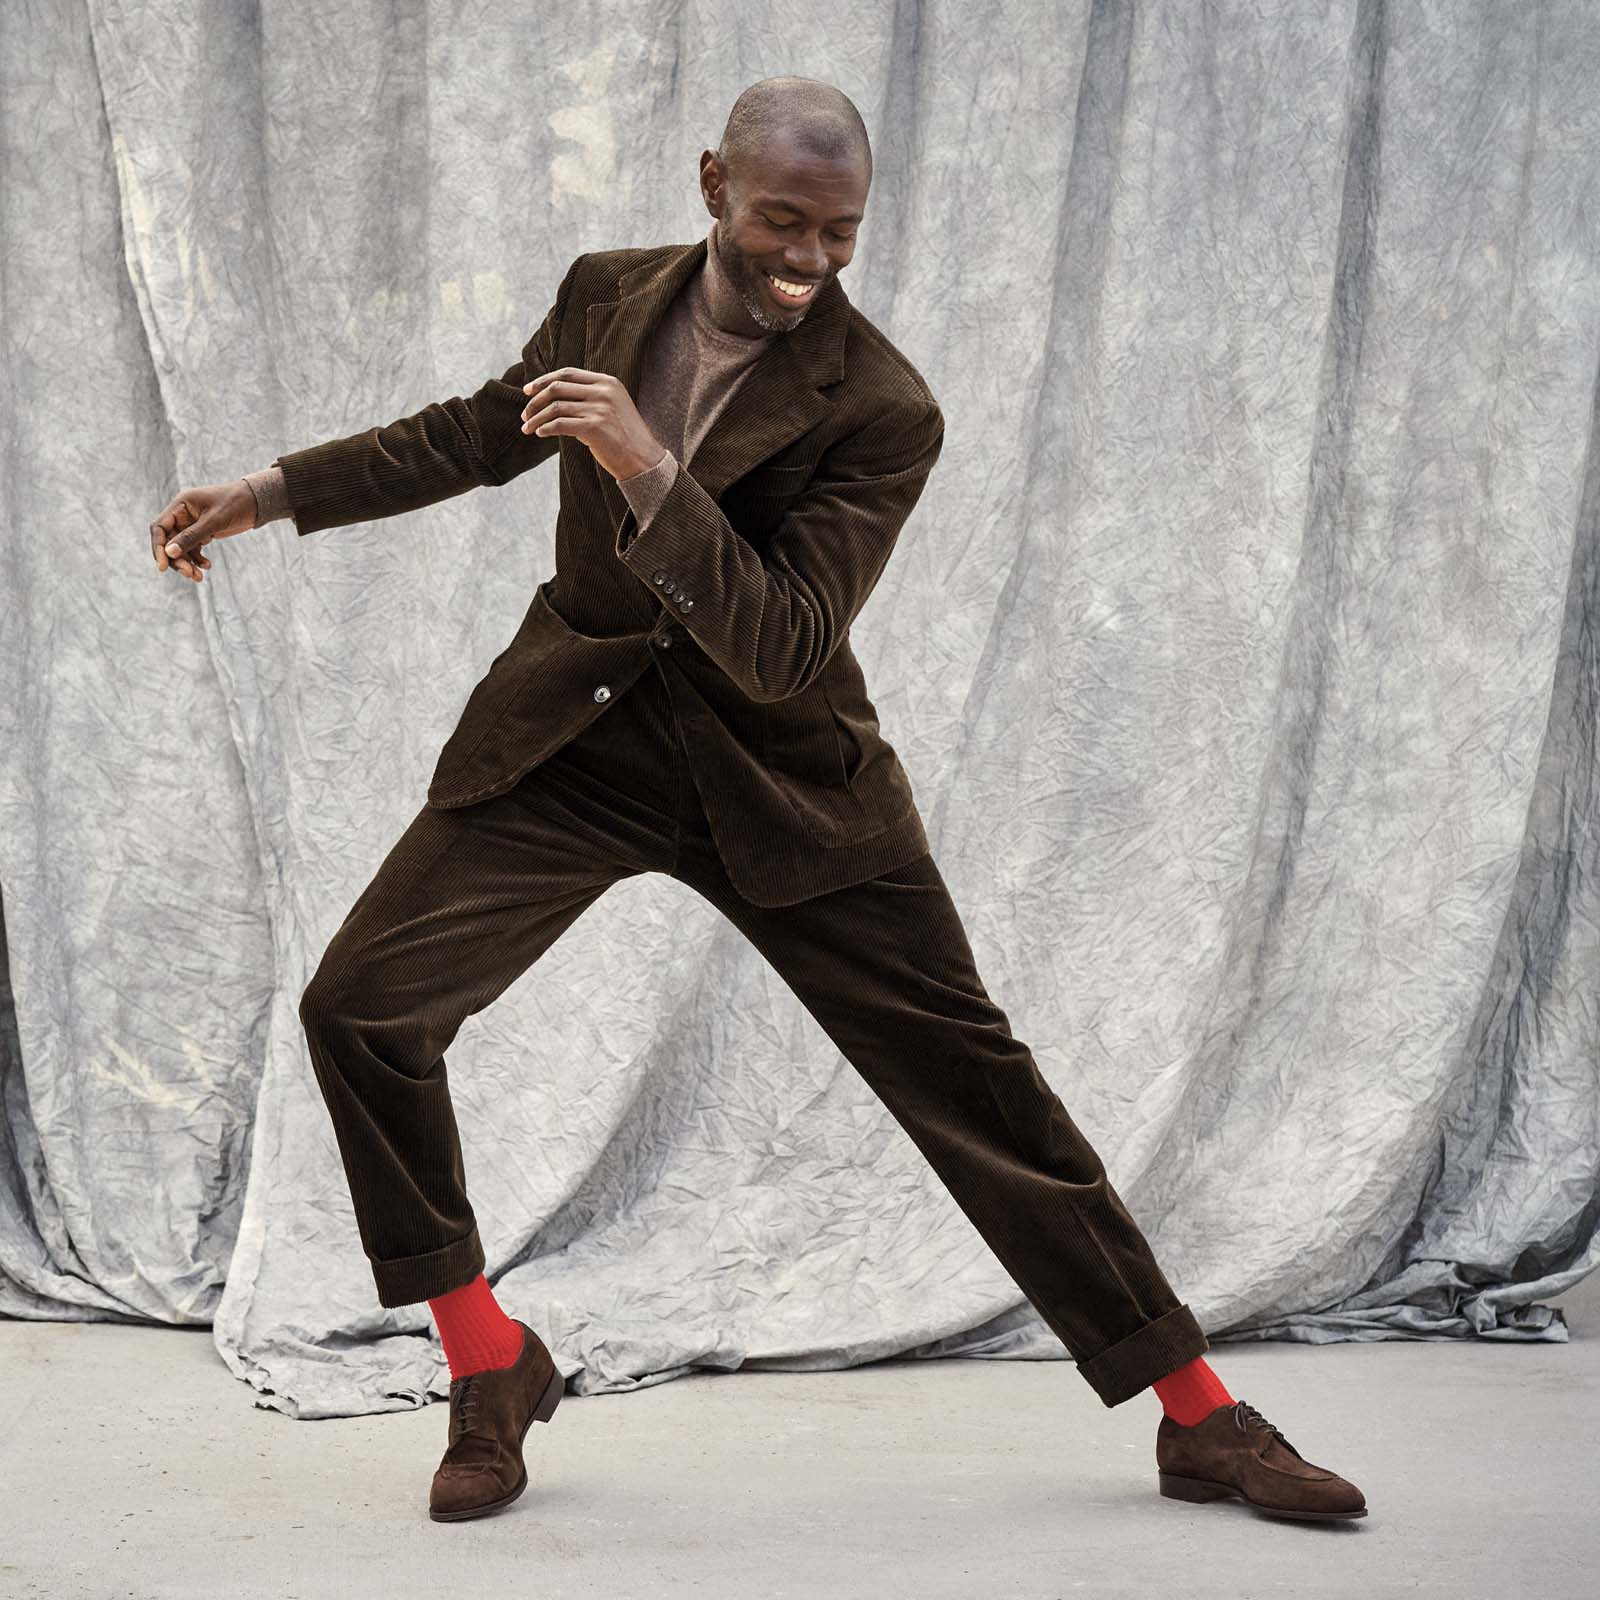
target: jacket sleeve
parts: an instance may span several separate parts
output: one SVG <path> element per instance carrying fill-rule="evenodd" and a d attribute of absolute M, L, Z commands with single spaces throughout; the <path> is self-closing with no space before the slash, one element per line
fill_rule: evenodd
<path fill-rule="evenodd" d="M 646 527 L 631 527 L 625 517 L 617 536 L 615 553 L 734 682 L 754 701 L 776 701 L 801 693 L 816 679 L 870 595 L 942 449 L 943 419 L 937 403 L 927 398 L 897 404 L 862 429 L 830 446 L 768 543 L 765 557 L 741 536 L 691 473 L 679 470 Z"/>
<path fill-rule="evenodd" d="M 559 331 L 581 255 L 569 267 L 543 323 L 524 346 L 521 355 L 501 376 L 489 378 L 473 395 L 433 402 L 410 416 L 276 457 L 298 534 L 411 512 L 479 486 L 499 486 L 556 454 L 560 437 L 522 434 L 523 384 L 554 366 Z"/>

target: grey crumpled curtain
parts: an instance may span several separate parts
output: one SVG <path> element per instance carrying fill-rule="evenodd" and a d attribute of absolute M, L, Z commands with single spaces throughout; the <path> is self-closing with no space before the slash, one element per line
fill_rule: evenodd
<path fill-rule="evenodd" d="M 847 293 L 925 373 L 948 418 L 943 458 L 855 635 L 889 737 L 903 754 L 989 987 L 1103 1157 L 1179 1291 L 1215 1339 L 1567 1338 L 1546 1304 L 1596 1265 L 1600 936 L 1595 719 L 1600 601 L 1600 38 L 1587 5 L 973 3 L 818 7 L 794 37 L 776 9 L 598 3 L 466 8 L 423 0 L 215 7 L 58 1 L 0 8 L 5 506 L 0 868 L 15 1031 L 0 1043 L 0 1313 L 214 1326 L 218 1351 L 268 1406 L 304 1418 L 413 1407 L 448 1386 L 426 1306 L 378 1307 L 295 1009 L 323 947 L 418 805 L 439 744 L 552 561 L 554 471 L 396 519 L 297 539 L 287 522 L 225 544 L 203 587 L 152 568 L 145 526 L 176 490 L 470 390 L 513 358 L 578 251 L 698 237 L 697 160 L 745 83 L 788 70 L 838 82 L 868 119 L 877 174 Z M 656 875 L 619 886 L 458 1040 L 450 1061 L 471 1186 L 503 1303 L 541 1328 L 580 1392 L 627 1389 L 703 1367 L 838 1367 L 892 1354 L 1063 1355 L 898 1127 L 760 958 L 688 889 Z"/>

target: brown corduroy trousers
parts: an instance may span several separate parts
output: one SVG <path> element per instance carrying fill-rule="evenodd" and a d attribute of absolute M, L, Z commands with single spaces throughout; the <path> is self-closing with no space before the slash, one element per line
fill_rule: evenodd
<path fill-rule="evenodd" d="M 443 1057 L 465 1017 L 486 1008 L 616 881 L 647 871 L 665 871 L 709 899 L 763 955 L 895 1117 L 1107 1407 L 1119 1404 L 1210 1348 L 1190 1308 L 1179 1301 L 1097 1156 L 983 987 L 961 920 L 930 854 L 859 884 L 776 909 L 753 906 L 734 890 L 720 866 L 659 660 L 615 706 L 504 793 L 459 809 L 419 811 L 346 915 L 299 1004 L 314 1070 L 329 1110 L 381 1304 L 392 1307 L 440 1296 L 485 1269 Z"/>

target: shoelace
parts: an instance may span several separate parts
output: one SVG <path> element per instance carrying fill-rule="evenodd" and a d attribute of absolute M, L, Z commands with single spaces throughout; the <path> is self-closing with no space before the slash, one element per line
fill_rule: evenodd
<path fill-rule="evenodd" d="M 1283 1444 L 1297 1455 L 1299 1454 L 1283 1433 L 1258 1410 L 1247 1402 L 1241 1400 L 1236 1403 L 1234 1415 L 1236 1424 L 1242 1433 L 1247 1431 L 1247 1422 L 1254 1421 L 1279 1439 Z"/>
<path fill-rule="evenodd" d="M 456 1436 L 459 1437 L 469 1431 L 475 1412 L 476 1388 L 473 1381 L 476 1374 L 468 1374 L 460 1380 L 459 1387 L 455 1389 L 452 1395 L 457 1425 Z"/>

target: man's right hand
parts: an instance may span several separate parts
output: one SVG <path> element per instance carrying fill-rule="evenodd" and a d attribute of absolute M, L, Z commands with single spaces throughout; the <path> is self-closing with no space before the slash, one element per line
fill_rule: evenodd
<path fill-rule="evenodd" d="M 164 571 L 170 566 L 196 582 L 202 581 L 202 571 L 212 564 L 201 550 L 214 539 L 227 537 L 256 527 L 257 501 L 248 483 L 241 479 L 232 482 L 182 490 L 150 527 L 152 555 L 159 570 Z"/>

